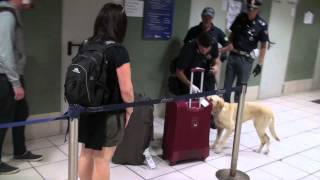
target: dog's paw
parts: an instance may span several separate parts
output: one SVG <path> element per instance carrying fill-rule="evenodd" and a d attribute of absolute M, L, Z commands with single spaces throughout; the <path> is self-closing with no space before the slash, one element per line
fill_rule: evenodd
<path fill-rule="evenodd" d="M 218 145 L 214 144 L 210 146 L 210 149 L 216 149 L 218 147 L 216 146 Z"/>
<path fill-rule="evenodd" d="M 217 154 L 220 154 L 222 152 L 222 148 L 217 148 L 213 151 Z"/>
<path fill-rule="evenodd" d="M 254 149 L 253 152 L 260 153 L 261 153 L 261 150 L 257 149 Z"/>
<path fill-rule="evenodd" d="M 265 151 L 264 154 L 267 155 L 268 155 L 270 151 Z"/>

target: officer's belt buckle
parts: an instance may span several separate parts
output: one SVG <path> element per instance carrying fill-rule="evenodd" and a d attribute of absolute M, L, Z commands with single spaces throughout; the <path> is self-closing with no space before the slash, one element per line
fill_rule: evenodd
<path fill-rule="evenodd" d="M 237 51 L 240 55 L 250 58 L 252 58 L 251 55 L 244 51 Z"/>

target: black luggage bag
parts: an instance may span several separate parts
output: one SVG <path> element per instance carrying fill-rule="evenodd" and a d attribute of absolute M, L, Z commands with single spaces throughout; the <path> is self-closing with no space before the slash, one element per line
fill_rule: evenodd
<path fill-rule="evenodd" d="M 154 121 L 153 112 L 154 108 L 152 104 L 149 106 L 141 106 L 135 107 L 132 114 L 128 125 L 125 130 L 125 134 L 122 142 L 118 145 L 114 155 L 111 162 L 118 164 L 139 165 L 143 164 L 145 157 L 143 154 L 146 148 L 148 148 L 153 137 L 153 119 Z M 135 101 L 141 101 L 151 99 L 139 94 L 135 93 Z"/>

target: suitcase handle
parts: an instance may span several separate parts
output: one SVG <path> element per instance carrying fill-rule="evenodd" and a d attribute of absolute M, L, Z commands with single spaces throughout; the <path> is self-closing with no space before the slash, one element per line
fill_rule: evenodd
<path fill-rule="evenodd" d="M 194 68 L 192 68 L 191 71 L 190 86 L 189 93 L 192 94 L 192 88 L 194 77 L 194 73 L 199 72 L 201 73 L 201 77 L 200 92 L 203 92 L 203 88 L 204 74 L 205 70 L 204 68 L 196 67 Z M 189 108 L 191 108 L 192 99 L 189 99 Z M 201 106 L 200 101 L 200 97 L 199 100 L 199 109 Z"/>

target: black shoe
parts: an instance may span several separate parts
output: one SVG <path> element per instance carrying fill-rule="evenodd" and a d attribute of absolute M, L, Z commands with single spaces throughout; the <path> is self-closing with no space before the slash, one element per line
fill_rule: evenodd
<path fill-rule="evenodd" d="M 23 155 L 17 156 L 15 154 L 14 159 L 17 160 L 30 161 L 32 162 L 39 161 L 43 160 L 43 156 L 41 155 L 37 155 L 33 154 L 29 151 L 26 151 Z"/>
<path fill-rule="evenodd" d="M 0 175 L 6 175 L 18 173 L 20 171 L 19 168 L 11 166 L 3 162 L 0 162 Z"/>

